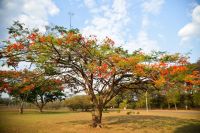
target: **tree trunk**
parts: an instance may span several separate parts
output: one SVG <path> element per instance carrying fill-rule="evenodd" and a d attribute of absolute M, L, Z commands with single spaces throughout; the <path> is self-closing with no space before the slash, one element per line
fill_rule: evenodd
<path fill-rule="evenodd" d="M 92 112 L 92 125 L 91 126 L 95 128 L 98 127 L 102 128 L 100 127 L 102 127 L 101 122 L 102 118 L 102 114 L 103 108 L 101 107 L 95 107 L 93 111 Z"/>
<path fill-rule="evenodd" d="M 168 109 L 170 109 L 170 103 L 168 101 Z"/>
<path fill-rule="evenodd" d="M 186 105 L 185 104 L 185 109 L 188 110 L 188 106 Z"/>
<path fill-rule="evenodd" d="M 40 95 L 41 104 L 38 104 L 39 106 L 38 105 L 40 113 L 44 112 L 43 111 L 43 107 L 44 107 L 46 103 L 43 96 L 45 94 L 41 94 L 43 95 Z M 38 102 L 37 101 L 37 103 L 38 103 Z"/>
<path fill-rule="evenodd" d="M 23 100 L 20 104 L 20 106 L 19 113 L 22 114 L 23 114 L 23 107 L 24 103 Z"/>
<path fill-rule="evenodd" d="M 120 102 L 117 102 L 117 108 L 119 108 L 120 104 Z"/>
<path fill-rule="evenodd" d="M 40 113 L 44 112 L 43 111 L 43 106 L 42 104 L 39 108 Z"/>
<path fill-rule="evenodd" d="M 174 102 L 175 108 L 176 111 L 177 109 L 176 102 L 175 104 Z"/>
<path fill-rule="evenodd" d="M 187 100 L 185 104 L 185 109 L 188 110 L 188 107 Z"/>
<path fill-rule="evenodd" d="M 146 99 L 146 110 L 148 113 L 149 108 L 148 110 L 148 102 L 147 95 L 148 97 L 147 90 L 145 95 Z"/>

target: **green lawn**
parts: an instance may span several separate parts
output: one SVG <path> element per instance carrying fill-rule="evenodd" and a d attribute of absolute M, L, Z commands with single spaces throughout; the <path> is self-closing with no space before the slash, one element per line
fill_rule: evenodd
<path fill-rule="evenodd" d="M 196 111 L 167 111 L 157 110 L 151 111 L 147 113 L 147 112 L 141 110 L 137 111 L 131 110 L 131 112 L 141 112 L 138 114 L 131 113 L 131 115 L 126 114 L 127 111 L 116 112 L 116 111 L 103 114 L 103 127 L 101 130 L 100 128 L 94 129 L 88 126 L 90 124 L 91 116 L 90 112 L 68 112 L 64 110 L 54 111 L 46 111 L 41 114 L 35 110 L 25 110 L 25 113 L 22 115 L 18 114 L 17 110 L 0 109 L 0 133 L 113 133 L 141 133 L 139 132 L 148 133 L 159 133 L 157 132 L 166 133 L 200 133 L 200 112 Z"/>

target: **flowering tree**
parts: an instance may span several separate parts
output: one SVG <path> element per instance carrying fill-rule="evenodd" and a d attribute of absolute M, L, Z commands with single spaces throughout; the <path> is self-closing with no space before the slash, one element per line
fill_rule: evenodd
<path fill-rule="evenodd" d="M 1 83 L 1 91 L 4 92 L 2 91 L 6 92 L 13 97 L 18 98 L 20 102 L 20 106 L 19 111 L 22 115 L 23 111 L 23 107 L 25 101 L 26 102 L 29 95 L 30 95 L 30 91 L 35 87 L 35 85 L 29 82 L 26 81 L 29 80 L 33 80 L 28 77 L 30 77 L 30 73 L 27 71 L 20 72 L 12 71 L 0 71 Z"/>
<path fill-rule="evenodd" d="M 28 96 L 27 101 L 34 104 L 39 108 L 40 112 L 42 112 L 43 108 L 48 102 L 52 102 L 56 100 L 60 100 L 60 101 L 65 99 L 65 95 L 63 91 L 62 82 L 61 80 L 57 79 L 46 79 L 43 77 L 38 77 L 40 78 L 35 81 L 35 87 L 30 93 L 32 94 Z"/>
<path fill-rule="evenodd" d="M 35 104 L 40 110 L 41 113 L 44 106 L 47 102 L 51 102 L 58 99 L 62 99 L 64 95 L 62 85 L 62 81 L 57 79 L 51 79 L 45 78 L 37 73 L 26 70 L 23 71 L 0 71 L 0 77 L 1 83 L 0 88 L 2 92 L 6 92 L 13 97 L 17 98 L 20 102 L 20 106 L 19 111 L 22 115 L 23 111 L 23 108 L 24 102 L 29 102 Z"/>
<path fill-rule="evenodd" d="M 17 66 L 20 61 L 31 62 L 44 71 L 46 75 L 51 76 L 56 75 L 62 77 L 68 89 L 70 89 L 75 93 L 83 91 L 90 97 L 90 100 L 94 106 L 92 117 L 92 127 L 101 127 L 102 111 L 107 103 L 120 92 L 126 89 L 139 90 L 147 90 L 150 86 L 154 85 L 158 86 L 165 81 L 164 76 L 161 76 L 161 71 L 158 71 L 157 65 L 161 65 L 166 61 L 177 62 L 182 58 L 176 57 L 178 58 L 171 58 L 174 56 L 163 56 L 163 53 L 155 52 L 149 56 L 139 51 L 135 51 L 131 54 L 119 47 L 114 47 L 114 41 L 107 37 L 101 42 L 97 41 L 96 36 L 91 36 L 87 38 L 83 37 L 77 30 L 66 30 L 65 28 L 56 26 L 52 28 L 45 34 L 39 33 L 38 30 L 30 30 L 24 27 L 16 21 L 13 26 L 9 29 L 10 37 L 9 41 L 5 41 L 5 47 L 1 50 L 1 54 L 4 59 L 6 64 L 13 66 Z"/>

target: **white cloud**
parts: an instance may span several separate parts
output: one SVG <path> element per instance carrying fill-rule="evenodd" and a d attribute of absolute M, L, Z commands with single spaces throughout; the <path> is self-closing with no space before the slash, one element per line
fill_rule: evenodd
<path fill-rule="evenodd" d="M 142 29 L 146 30 L 144 29 L 148 28 L 149 24 L 150 26 L 150 21 L 148 17 L 147 16 L 143 16 L 142 21 Z"/>
<path fill-rule="evenodd" d="M 152 51 L 153 50 L 158 50 L 160 49 L 159 45 L 157 41 L 150 38 L 148 32 L 148 28 L 149 28 L 151 23 L 149 17 L 150 13 L 151 14 L 155 15 L 159 13 L 163 4 L 164 4 L 164 0 L 146 0 L 141 3 L 143 14 L 141 24 L 141 28 L 136 38 L 134 38 L 130 39 L 124 47 L 128 50 L 132 50 L 131 51 L 141 48 L 142 48 L 143 51 L 148 53 Z"/>
<path fill-rule="evenodd" d="M 191 39 L 192 38 L 200 38 L 200 5 L 199 5 L 195 7 L 192 12 L 192 22 L 191 22 L 187 24 L 182 28 L 179 30 L 178 35 L 179 37 L 180 35 L 181 39 L 183 42 Z"/>
<path fill-rule="evenodd" d="M 44 26 L 49 24 L 48 19 L 49 14 L 51 16 L 55 15 L 59 12 L 59 8 L 54 4 L 52 0 L 19 0 L 15 1 L 11 0 L 1 0 L 0 3 L 0 19 L 1 17 L 0 26 L 0 33 L 1 39 L 5 38 L 8 36 L 6 35 L 7 31 L 6 28 L 10 26 L 13 22 L 14 21 L 18 20 L 23 23 L 27 26 L 31 28 L 35 27 L 40 29 L 41 33 L 45 31 L 45 27 Z M 28 64 L 29 63 L 20 63 L 19 68 L 20 69 L 26 68 L 29 67 Z M 0 68 L 2 70 L 8 70 L 11 69 L 6 66 L 2 67 L 1 65 Z"/>
<path fill-rule="evenodd" d="M 139 32 L 136 37 L 132 37 L 134 36 L 130 34 L 128 27 L 130 23 L 130 22 L 134 21 L 129 15 L 130 10 L 129 8 L 128 1 L 126 0 L 114 0 L 112 4 L 110 5 L 105 3 L 101 5 L 97 6 L 90 6 L 86 5 L 93 16 L 91 20 L 87 20 L 85 24 L 86 24 L 86 27 L 82 29 L 83 34 L 86 35 L 97 35 L 98 39 L 102 39 L 106 37 L 107 36 L 114 40 L 116 42 L 117 46 L 122 46 L 130 52 L 139 48 L 142 48 L 145 52 L 149 52 L 152 50 L 159 50 L 158 42 L 157 41 L 150 38 L 148 34 L 147 30 L 150 25 L 149 14 L 159 13 L 157 12 L 161 10 L 160 9 L 164 2 L 164 0 L 157 1 L 158 3 L 154 6 L 150 8 L 154 2 L 157 2 L 155 0 L 146 2 L 147 1 L 144 1 L 140 4 L 144 5 L 143 9 L 142 9 L 144 12 L 141 23 L 141 28 Z"/>
<path fill-rule="evenodd" d="M 153 50 L 158 50 L 160 49 L 158 45 L 158 42 L 154 40 L 150 39 L 147 33 L 148 32 L 142 31 L 141 30 L 138 34 L 138 36 L 136 38 L 132 39 L 124 46 L 125 48 L 126 49 L 130 51 L 136 50 L 140 48 L 142 48 L 143 51 L 147 53 L 151 52 Z"/>
<path fill-rule="evenodd" d="M 1 8 L 0 10 L 1 26 L 1 31 L 2 37 L 4 33 L 5 35 L 6 29 L 6 27 L 9 27 L 12 23 L 14 20 L 18 20 L 23 23 L 30 27 L 36 27 L 40 29 L 41 31 L 45 31 L 44 26 L 49 24 L 48 19 L 49 14 L 51 16 L 55 15 L 59 12 L 59 8 L 54 4 L 52 0 L 20 0 L 16 1 L 10 0 L 2 0 L 0 3 Z"/>
<path fill-rule="evenodd" d="M 149 53 L 153 50 L 160 50 L 159 45 L 157 41 L 150 38 L 148 33 L 148 29 L 150 26 L 150 21 L 147 13 L 146 12 L 142 18 L 141 24 L 141 28 L 136 37 L 134 39 L 133 37 L 127 41 L 127 42 L 124 46 L 125 49 L 131 51 L 136 50 L 141 48 L 143 51 L 144 52 Z"/>
<path fill-rule="evenodd" d="M 87 8 L 94 8 L 96 6 L 96 2 L 93 0 L 84 0 L 84 4 L 85 4 Z"/>
<path fill-rule="evenodd" d="M 166 0 L 145 0 L 142 5 L 143 11 L 146 13 L 150 13 L 155 14 L 159 13 L 161 8 L 165 1 Z"/>
<path fill-rule="evenodd" d="M 104 4 L 98 7 L 94 7 L 90 9 L 89 9 L 92 14 L 93 12 L 93 17 L 92 19 L 87 21 L 88 23 L 86 24 L 88 24 L 82 31 L 84 35 L 90 35 L 90 34 L 94 35 L 98 35 L 99 38 L 102 39 L 106 37 L 106 36 L 110 37 L 118 43 L 116 44 L 120 44 L 124 43 L 124 36 L 126 35 L 126 31 L 125 27 L 126 27 L 130 20 L 129 16 L 128 15 L 128 8 L 127 1 L 123 0 L 114 0 L 112 4 L 113 5 Z"/>

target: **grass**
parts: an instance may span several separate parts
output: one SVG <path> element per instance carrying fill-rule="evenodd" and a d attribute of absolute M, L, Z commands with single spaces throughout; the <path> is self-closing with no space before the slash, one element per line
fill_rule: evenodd
<path fill-rule="evenodd" d="M 103 127 L 101 130 L 100 128 L 94 129 L 89 126 L 91 119 L 91 113 L 87 112 L 68 112 L 64 110 L 52 111 L 46 111 L 41 114 L 35 110 L 25 110 L 25 113 L 22 115 L 18 114 L 17 110 L 0 109 L 0 133 L 113 133 L 111 132 L 118 133 L 161 133 L 159 132 L 166 133 L 199 133 L 200 129 L 200 112 L 196 111 L 166 111 L 158 110 L 146 112 L 141 110 L 139 111 L 132 111 L 132 110 L 117 112 L 118 111 L 112 112 L 108 112 L 103 114 Z M 126 112 L 141 112 L 138 114 L 130 113 L 128 116 Z"/>

